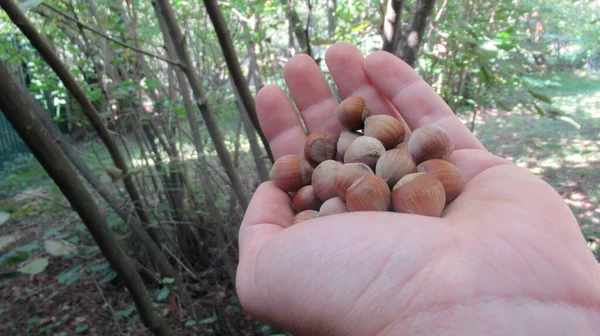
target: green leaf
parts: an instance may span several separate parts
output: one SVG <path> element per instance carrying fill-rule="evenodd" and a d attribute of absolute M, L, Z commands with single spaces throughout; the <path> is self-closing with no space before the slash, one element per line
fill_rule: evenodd
<path fill-rule="evenodd" d="M 77 274 L 81 274 L 79 272 L 82 268 L 82 264 L 77 264 L 68 270 L 60 273 L 55 277 L 62 283 L 66 283 Z"/>
<path fill-rule="evenodd" d="M 42 0 L 28 0 L 18 4 L 18 7 L 25 13 L 31 9 L 32 8 L 38 5 L 44 1 Z"/>
<path fill-rule="evenodd" d="M 19 269 L 19 272 L 26 273 L 31 275 L 35 275 L 41 273 L 47 267 L 49 263 L 47 258 L 39 258 L 24 266 Z"/>
<path fill-rule="evenodd" d="M 99 264 L 97 264 L 92 266 L 88 268 L 88 272 L 94 272 L 103 271 L 109 268 L 110 266 L 111 265 L 107 262 Z"/>
<path fill-rule="evenodd" d="M 169 284 L 174 283 L 175 279 L 170 277 L 165 277 L 167 278 L 162 279 L 162 283 L 165 284 Z"/>
<path fill-rule="evenodd" d="M 16 248 L 16 251 L 23 252 L 30 252 L 39 249 L 40 246 L 38 242 L 30 242 L 30 243 L 23 245 L 20 246 Z"/>
<path fill-rule="evenodd" d="M 77 332 L 75 333 L 80 333 L 89 329 L 89 325 L 88 324 L 84 324 L 84 325 L 77 326 L 75 330 Z"/>
<path fill-rule="evenodd" d="M 117 277 L 117 273 L 113 271 L 111 271 L 111 272 L 104 277 L 104 278 L 99 281 L 100 284 L 105 284 L 111 281 L 115 278 Z"/>
<path fill-rule="evenodd" d="M 545 111 L 544 109 L 534 102 L 532 103 L 536 111 L 540 116 L 544 116 L 545 115 Z"/>
<path fill-rule="evenodd" d="M 214 317 L 206 318 L 199 321 L 198 320 L 198 324 L 204 325 L 209 324 L 211 324 L 217 321 L 217 317 L 216 316 Z"/>
<path fill-rule="evenodd" d="M 5 212 L 0 212 L 0 226 L 4 224 L 9 221 L 10 215 L 10 214 Z"/>
<path fill-rule="evenodd" d="M 162 301 L 168 297 L 170 293 L 171 292 L 169 288 L 165 287 L 160 290 L 156 298 L 157 301 Z"/>
<path fill-rule="evenodd" d="M 551 104 L 552 103 L 552 99 L 549 97 L 543 94 L 532 90 L 533 89 L 528 89 L 528 92 L 534 97 L 543 102 Z"/>
<path fill-rule="evenodd" d="M 198 323 L 194 320 L 188 320 L 187 322 L 186 320 L 185 326 L 187 327 L 192 326 L 197 324 Z"/>
<path fill-rule="evenodd" d="M 7 272 L 3 273 L 0 273 L 0 281 L 3 281 L 17 278 L 24 275 L 24 273 L 18 272 Z"/>

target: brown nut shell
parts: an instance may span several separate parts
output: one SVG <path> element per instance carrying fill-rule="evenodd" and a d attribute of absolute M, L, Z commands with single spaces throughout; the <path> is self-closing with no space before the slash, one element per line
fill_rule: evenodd
<path fill-rule="evenodd" d="M 425 161 L 432 159 L 440 159 L 447 160 L 452 154 L 454 147 L 452 138 L 449 135 L 443 128 L 435 125 L 425 125 L 414 130 L 409 139 L 408 144 L 408 151 L 413 157 L 417 165 Z"/>
<path fill-rule="evenodd" d="M 388 185 L 391 188 L 404 176 L 408 174 L 416 172 L 416 165 L 411 155 L 406 150 L 395 148 L 388 151 L 381 156 L 377 163 L 375 172 L 377 176 L 380 176 Z"/>
<path fill-rule="evenodd" d="M 337 141 L 336 160 L 341 161 L 343 161 L 344 155 L 348 147 L 352 141 L 359 137 L 364 135 L 355 131 L 342 131 L 339 136 Z"/>
<path fill-rule="evenodd" d="M 378 159 L 386 152 L 385 148 L 381 142 L 373 137 L 361 136 L 352 141 L 345 152 L 344 159 L 344 163 L 364 163 L 370 167 L 374 171 Z"/>
<path fill-rule="evenodd" d="M 318 210 L 323 203 L 314 195 L 313 186 L 311 185 L 306 185 L 298 190 L 295 194 L 292 200 L 292 205 L 295 210 L 299 212 L 306 210 Z"/>
<path fill-rule="evenodd" d="M 352 96 L 347 98 L 340 103 L 335 110 L 334 114 L 339 123 L 345 128 L 349 130 L 355 130 L 362 129 L 364 124 L 364 120 L 370 115 L 370 110 L 366 104 L 365 100 L 361 97 L 356 96 Z"/>
<path fill-rule="evenodd" d="M 349 212 L 349 210 L 344 200 L 339 197 L 333 197 L 324 202 L 321 206 L 319 210 L 319 217 L 330 215 L 342 213 Z"/>
<path fill-rule="evenodd" d="M 462 177 L 459 168 L 453 164 L 447 161 L 439 159 L 432 159 L 423 162 L 417 166 L 417 172 L 425 172 L 430 173 L 437 177 L 444 187 L 446 198 L 446 205 L 453 201 L 458 195 L 462 189 Z"/>
<path fill-rule="evenodd" d="M 392 189 L 392 204 L 394 211 L 401 213 L 407 213 L 421 215 L 425 216 L 440 217 L 444 209 L 446 197 L 442 183 L 432 174 L 426 173 L 414 173 L 403 176 Z"/>
<path fill-rule="evenodd" d="M 326 160 L 319 164 L 314 170 L 312 176 L 312 181 L 313 191 L 316 197 L 321 201 L 325 201 L 333 197 L 337 196 L 337 192 L 335 186 L 335 177 L 338 171 L 342 167 L 342 163 L 332 160 Z"/>
<path fill-rule="evenodd" d="M 391 201 L 391 192 L 386 182 L 379 177 L 373 174 L 365 174 L 356 180 L 348 189 L 346 195 L 346 204 L 350 212 L 359 211 L 386 211 L 389 209 Z"/>
<path fill-rule="evenodd" d="M 315 166 L 322 162 L 327 160 L 331 160 L 335 159 L 336 153 L 337 144 L 337 140 L 332 136 L 325 132 L 310 132 L 305 140 L 304 153 L 306 158 L 308 162 Z"/>
<path fill-rule="evenodd" d="M 296 191 L 302 187 L 311 183 L 311 179 L 313 168 L 306 160 L 295 155 L 285 155 L 276 160 L 271 169 L 270 178 L 279 189 L 288 192 L 292 192 Z"/>
<path fill-rule="evenodd" d="M 400 120 L 388 115 L 372 115 L 365 119 L 363 134 L 378 139 L 383 144 L 386 149 L 391 149 L 403 141 L 405 134 L 404 124 Z"/>
<path fill-rule="evenodd" d="M 366 174 L 375 174 L 370 167 L 363 163 L 346 163 L 339 169 L 335 177 L 334 182 L 337 194 L 342 200 L 345 200 L 346 193 L 348 188 L 353 184 L 355 180 Z"/>
<path fill-rule="evenodd" d="M 293 219 L 293 223 L 291 224 L 296 224 L 300 222 L 313 219 L 319 217 L 319 212 L 315 210 L 306 210 L 296 214 Z"/>

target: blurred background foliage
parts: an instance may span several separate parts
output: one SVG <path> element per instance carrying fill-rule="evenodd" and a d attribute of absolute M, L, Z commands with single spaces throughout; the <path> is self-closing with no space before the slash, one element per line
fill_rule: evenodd
<path fill-rule="evenodd" d="M 365 55 L 384 48 L 408 62 L 492 152 L 497 153 L 538 174 L 556 188 L 575 212 L 592 250 L 596 251 L 600 221 L 599 197 L 600 71 L 600 5 L 598 1 L 445 0 L 317 1 L 270 0 L 209 2 L 170 0 L 174 15 L 185 39 L 191 71 L 197 76 L 199 87 L 188 87 L 192 75 L 178 70 L 180 55 L 171 47 L 173 27 L 156 13 L 161 1 L 113 0 L 24 0 L 17 3 L 33 26 L 45 37 L 81 87 L 126 160 L 127 172 L 115 167 L 114 158 L 73 95 L 5 12 L 0 10 L 0 56 L 52 120 L 72 150 L 102 186 L 109 191 L 124 216 L 117 215 L 116 207 L 98 194 L 98 186 L 88 185 L 108 224 L 142 276 L 162 317 L 183 334 L 280 335 L 285 332 L 246 317 L 239 304 L 234 289 L 237 256 L 236 233 L 245 209 L 243 199 L 267 178 L 271 163 L 239 87 L 234 86 L 224 47 L 205 4 L 218 4 L 247 88 L 253 97 L 263 85 L 275 84 L 285 89 L 282 70 L 287 60 L 297 53 L 309 53 L 330 80 L 323 58 L 328 47 L 337 41 L 352 41 Z M 0 215 L 0 245 L 1 295 L 0 316 L 3 331 L 15 334 L 69 334 L 95 331 L 101 334 L 130 334 L 144 328 L 128 296 L 110 264 L 105 261 L 84 225 L 6 120 L 0 114 Z M 127 216 L 139 217 L 185 286 L 185 291 L 172 285 L 174 277 L 166 275 L 126 223 Z M 132 195 L 122 182 L 129 177 L 141 194 L 139 201 L 148 218 L 140 217 L 132 205 Z M 181 296 L 189 297 L 199 313 L 194 315 Z M 45 297 L 44 304 L 33 308 L 36 297 Z M 216 122 L 206 119 L 208 107 Z M 57 241 L 69 248 L 55 249 Z M 228 165 L 220 144 L 231 161 Z M 341 98 L 331 80 L 333 92 Z M 82 296 L 92 298 L 82 304 Z M 16 276 L 28 273 L 36 277 Z"/>

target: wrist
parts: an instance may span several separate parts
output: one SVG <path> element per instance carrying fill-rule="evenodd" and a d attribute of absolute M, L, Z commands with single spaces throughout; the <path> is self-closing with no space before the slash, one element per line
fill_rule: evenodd
<path fill-rule="evenodd" d="M 389 335 L 430 335 L 439 334 L 462 335 L 538 335 L 561 334 L 586 335 L 600 335 L 600 302 L 588 306 L 564 301 L 544 301 L 526 297 L 504 298 L 491 297 L 481 298 L 467 305 L 459 304 L 448 306 L 433 307 L 399 319 L 377 334 L 378 336 Z"/>

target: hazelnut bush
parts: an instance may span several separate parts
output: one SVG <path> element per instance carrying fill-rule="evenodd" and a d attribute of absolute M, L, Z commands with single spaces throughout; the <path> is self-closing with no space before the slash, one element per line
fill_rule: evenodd
<path fill-rule="evenodd" d="M 402 121 L 387 115 L 373 115 L 362 97 L 353 96 L 346 99 L 339 104 L 334 114 L 344 129 L 337 138 L 325 132 L 311 132 L 306 139 L 304 149 L 304 158 L 294 155 L 281 156 L 272 166 L 270 177 L 277 187 L 290 194 L 295 212 L 294 223 L 339 213 L 361 211 L 386 211 L 440 217 L 445 209 L 462 191 L 461 176 L 459 168 L 447 161 L 453 151 L 452 138 L 439 126 L 429 125 L 417 128 L 408 137 Z"/>

